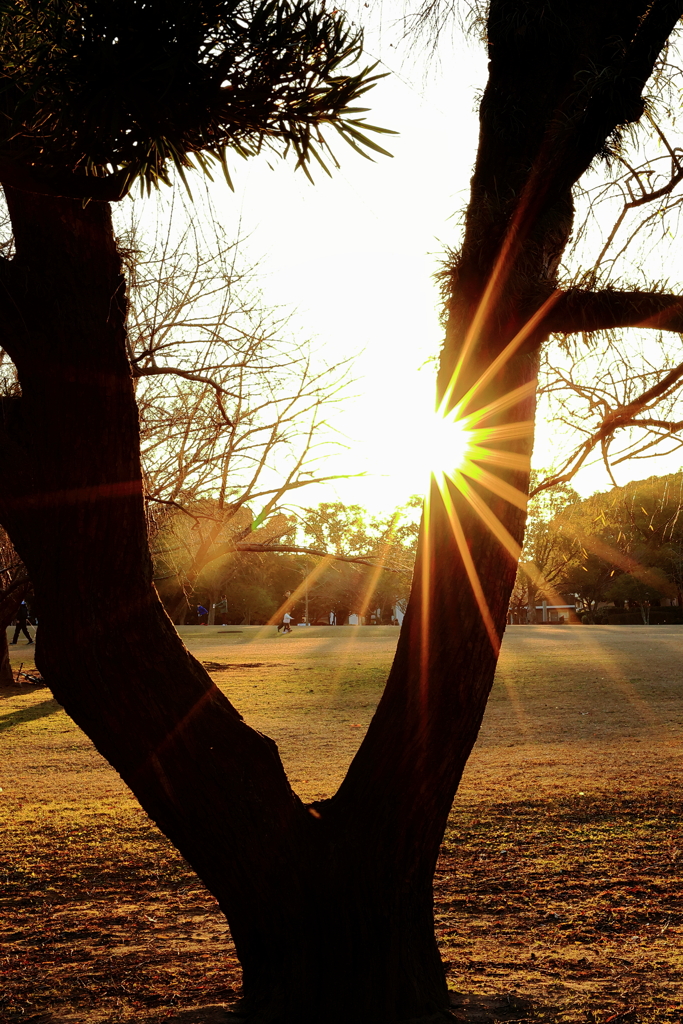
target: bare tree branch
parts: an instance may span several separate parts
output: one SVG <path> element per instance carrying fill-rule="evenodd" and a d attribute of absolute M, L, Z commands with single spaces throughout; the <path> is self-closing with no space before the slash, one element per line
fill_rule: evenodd
<path fill-rule="evenodd" d="M 240 269 L 239 244 L 222 236 L 218 217 L 204 225 L 195 212 L 181 220 L 172 208 L 165 223 L 160 221 L 154 245 L 140 233 L 135 216 L 120 227 L 120 247 L 125 254 L 130 284 L 129 355 L 141 419 L 141 445 L 147 495 L 151 530 L 164 532 L 164 543 L 156 546 L 157 578 L 177 575 L 189 595 L 205 567 L 237 549 L 237 542 L 261 544 L 264 539 L 248 535 L 276 518 L 286 496 L 313 483 L 345 478 L 348 474 L 325 472 L 324 458 L 334 442 L 326 411 L 343 397 L 349 378 L 348 358 L 332 366 L 315 365 L 307 344 L 288 333 L 288 314 L 266 309 L 251 267 Z"/>
<path fill-rule="evenodd" d="M 384 571 L 392 572 L 412 576 L 412 570 L 388 566 L 380 561 L 370 560 L 370 556 L 366 557 L 337 554 L 324 550 L 299 546 L 258 544 L 243 542 L 238 542 L 235 546 L 235 550 L 243 552 L 258 552 L 262 553 L 271 552 L 296 553 L 306 554 L 333 559 L 339 561 L 360 564 L 376 568 L 380 568 Z"/>

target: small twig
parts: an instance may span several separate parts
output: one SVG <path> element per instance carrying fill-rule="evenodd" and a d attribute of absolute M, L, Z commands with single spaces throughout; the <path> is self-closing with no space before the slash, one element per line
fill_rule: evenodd
<path fill-rule="evenodd" d="M 634 1013 L 635 1011 L 635 1007 L 632 1007 L 613 1015 L 606 1019 L 605 1024 L 611 1024 L 611 1023 L 622 1019 Z"/>

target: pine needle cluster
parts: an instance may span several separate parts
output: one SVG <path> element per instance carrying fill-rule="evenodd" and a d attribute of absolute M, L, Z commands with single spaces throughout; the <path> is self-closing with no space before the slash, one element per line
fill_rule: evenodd
<path fill-rule="evenodd" d="M 115 178 L 119 195 L 124 195 L 137 179 L 145 189 L 169 182 L 173 169 L 184 179 L 187 168 L 198 167 L 207 173 L 219 166 L 230 183 L 228 150 L 247 158 L 264 150 L 282 156 L 292 153 L 308 176 L 314 160 L 326 170 L 337 163 L 324 130 L 329 128 L 360 153 L 386 152 L 366 134 L 385 131 L 366 123 L 356 102 L 377 82 L 374 66 L 362 66 L 362 32 L 349 23 L 342 13 L 314 0 L 1 0 L 0 5 L 0 156 L 53 177 Z"/>

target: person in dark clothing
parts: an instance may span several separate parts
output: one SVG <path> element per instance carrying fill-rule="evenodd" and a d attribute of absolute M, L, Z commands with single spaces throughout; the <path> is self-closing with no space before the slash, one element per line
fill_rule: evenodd
<path fill-rule="evenodd" d="M 28 613 L 28 608 L 25 601 L 22 601 L 17 611 L 16 618 L 16 625 L 13 639 L 10 644 L 16 644 L 21 631 L 26 637 L 30 645 L 34 642 L 27 628 L 27 624 L 29 620 Z"/>

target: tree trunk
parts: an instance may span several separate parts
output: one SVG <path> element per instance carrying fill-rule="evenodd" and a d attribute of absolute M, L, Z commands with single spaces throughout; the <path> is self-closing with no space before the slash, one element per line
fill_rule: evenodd
<path fill-rule="evenodd" d="M 462 253 L 451 269 L 448 327 L 439 376 L 439 397 L 463 415 L 487 406 L 486 426 L 498 430 L 496 481 L 485 475 L 486 458 L 471 459 L 466 473 L 432 486 L 418 549 L 415 581 L 387 686 L 366 736 L 336 796 L 307 808 L 290 789 L 274 742 L 250 728 L 183 646 L 153 587 L 142 494 L 137 415 L 125 347 L 125 293 L 107 207 L 6 191 L 16 242 L 16 258 L 0 266 L 3 344 L 17 365 L 23 396 L 4 399 L 0 446 L 0 516 L 32 579 L 40 621 L 36 661 L 56 696 L 215 895 L 227 916 L 244 972 L 245 1011 L 255 1024 L 388 1024 L 445 1015 L 449 996 L 433 930 L 431 879 L 454 794 L 480 726 L 494 673 L 524 527 L 523 494 L 527 492 L 538 353 L 546 329 L 539 310 L 554 291 L 556 269 L 572 225 L 571 187 L 624 114 L 622 99 L 632 99 L 634 71 L 629 64 L 627 89 L 614 88 L 616 112 L 592 96 L 584 70 L 603 65 L 614 34 L 655 4 L 618 4 L 566 6 L 531 3 L 520 10 L 501 0 L 492 0 L 488 29 L 492 72 L 481 107 L 481 138 Z"/>
<path fill-rule="evenodd" d="M 537 589 L 529 582 L 527 593 L 528 593 L 527 614 L 527 622 L 530 624 L 537 624 Z"/>
<path fill-rule="evenodd" d="M 211 626 L 215 625 L 215 619 L 216 605 L 218 598 L 219 590 L 216 588 L 210 588 L 208 592 L 208 616 L 207 625 Z"/>
<path fill-rule="evenodd" d="M 29 585 L 28 581 L 19 580 L 14 582 L 8 590 L 0 594 L 0 686 L 11 686 L 14 682 L 14 678 L 10 663 L 7 635 L 7 629 L 14 620 L 18 607 L 28 591 Z"/>
<path fill-rule="evenodd" d="M 187 620 L 187 615 L 189 611 L 189 605 L 185 592 L 180 588 L 178 592 L 178 596 L 172 601 L 168 612 L 173 623 L 177 626 L 184 626 Z"/>
<path fill-rule="evenodd" d="M 0 630 L 0 686 L 11 686 L 14 681 L 13 673 L 11 668 L 9 654 L 7 635 L 7 626 Z"/>

